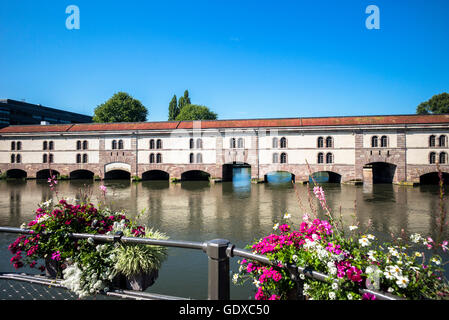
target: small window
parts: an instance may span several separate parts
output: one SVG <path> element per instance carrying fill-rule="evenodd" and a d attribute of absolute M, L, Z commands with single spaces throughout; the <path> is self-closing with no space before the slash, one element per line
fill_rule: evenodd
<path fill-rule="evenodd" d="M 15 158 L 16 160 L 15 154 L 11 154 L 11 158 L 10 156 L 11 160 L 11 163 L 15 163 Z"/>
<path fill-rule="evenodd" d="M 333 141 L 332 137 L 327 137 L 326 140 L 326 148 L 333 148 Z"/>
<path fill-rule="evenodd" d="M 156 143 L 156 148 L 158 149 L 162 149 L 162 140 L 160 139 L 158 139 Z"/>
<path fill-rule="evenodd" d="M 431 152 L 429 155 L 429 163 L 431 164 L 435 164 L 436 162 L 436 154 L 435 152 Z"/>
<path fill-rule="evenodd" d="M 149 142 L 149 148 L 151 149 L 155 149 L 155 144 L 154 139 L 151 139 Z"/>
<path fill-rule="evenodd" d="M 323 153 L 320 152 L 319 154 L 318 152 L 317 163 L 321 164 L 324 163 L 324 157 Z"/>
<path fill-rule="evenodd" d="M 16 156 L 16 163 L 21 163 L 21 156 L 22 155 L 18 154 Z M 441 154 L 440 157 L 441 159 Z"/>
<path fill-rule="evenodd" d="M 48 142 L 47 141 L 43 141 L 43 150 L 47 150 L 48 148 Z"/>
<path fill-rule="evenodd" d="M 83 163 L 88 163 L 88 155 L 87 154 L 83 154 Z"/>
<path fill-rule="evenodd" d="M 274 148 L 278 148 L 278 140 L 275 136 L 272 140 L 272 147 Z"/>
<path fill-rule="evenodd" d="M 317 147 L 319 148 L 323 148 L 324 146 L 324 138 L 322 137 L 318 137 L 317 142 Z"/>
<path fill-rule="evenodd" d="M 158 163 L 162 163 L 162 156 L 159 152 L 156 157 L 156 162 Z"/>
<path fill-rule="evenodd" d="M 81 163 L 81 154 L 77 154 L 76 157 L 76 163 Z"/>
<path fill-rule="evenodd" d="M 436 142 L 436 138 L 435 135 L 431 135 L 429 138 L 429 147 L 435 147 Z"/>
<path fill-rule="evenodd" d="M 278 163 L 279 161 L 279 159 L 277 158 L 279 158 L 277 153 L 273 153 L 273 160 L 272 158 L 273 163 Z"/>
<path fill-rule="evenodd" d="M 446 140 L 447 140 L 445 135 L 441 135 L 439 138 L 439 146 L 441 147 L 445 147 L 446 145 Z M 18 142 L 17 145 L 17 150 L 21 150 L 19 148 L 19 143 L 21 142 Z"/>
<path fill-rule="evenodd" d="M 377 136 L 373 136 L 371 139 L 371 147 L 378 147 L 378 138 Z"/>
<path fill-rule="evenodd" d="M 194 139 L 191 138 L 189 142 L 189 148 L 192 149 L 194 148 Z"/>
<path fill-rule="evenodd" d="M 119 140 L 118 143 L 118 149 L 124 149 L 123 140 Z"/>
<path fill-rule="evenodd" d="M 76 143 L 76 148 L 77 150 L 81 150 L 81 141 L 78 140 Z"/>
<path fill-rule="evenodd" d="M 16 144 L 16 148 L 17 150 L 21 150 L 21 146 L 22 146 L 20 141 L 19 140 Z"/>
<path fill-rule="evenodd" d="M 118 141 L 114 140 L 112 142 L 112 148 L 113 150 L 117 149 L 117 142 Z"/>
<path fill-rule="evenodd" d="M 15 150 L 16 149 L 16 145 L 15 141 L 12 141 L 11 144 L 11 150 Z"/>
<path fill-rule="evenodd" d="M 47 159 L 49 159 L 49 163 L 53 163 L 54 162 L 54 158 L 53 154 L 49 154 L 49 158 Z"/>
<path fill-rule="evenodd" d="M 155 161 L 155 157 L 153 153 L 151 153 L 149 157 L 149 161 L 150 163 L 154 163 Z"/>
<path fill-rule="evenodd" d="M 202 149 L 203 147 L 202 139 L 198 138 L 196 142 L 196 144 L 197 148 Z"/>
<path fill-rule="evenodd" d="M 47 154 L 43 154 L 43 158 L 42 162 L 45 163 L 49 162 L 48 161 L 48 155 Z"/>
<path fill-rule="evenodd" d="M 388 145 L 388 140 L 387 136 L 382 136 L 381 139 L 381 147 L 387 147 Z"/>
<path fill-rule="evenodd" d="M 202 154 L 200 153 L 199 152 L 196 156 L 196 162 L 198 163 L 202 163 Z"/>
<path fill-rule="evenodd" d="M 54 143 L 55 142 L 51 141 L 49 143 L 49 150 L 53 150 L 54 148 Z"/>
<path fill-rule="evenodd" d="M 85 140 L 83 142 L 83 150 L 87 150 L 88 148 L 88 142 L 89 141 Z"/>
<path fill-rule="evenodd" d="M 236 148 L 236 139 L 235 138 L 231 138 L 230 141 L 230 148 Z"/>
<path fill-rule="evenodd" d="M 280 158 L 280 163 L 287 163 L 287 154 L 285 153 L 281 153 Z"/>
<path fill-rule="evenodd" d="M 447 154 L 445 152 L 441 152 L 439 155 L 439 163 L 442 164 L 446 164 L 447 162 Z M 17 162 L 19 162 L 19 156 L 21 155 L 17 155 L 18 159 L 17 157 Z"/>
<path fill-rule="evenodd" d="M 239 138 L 237 142 L 238 149 L 239 148 L 244 148 L 244 142 L 243 138 Z"/>
<path fill-rule="evenodd" d="M 331 153 L 327 153 L 326 156 L 326 163 L 333 163 L 333 154 Z"/>
<path fill-rule="evenodd" d="M 192 153 L 190 153 L 189 158 L 189 163 L 194 163 L 194 154 Z"/>
<path fill-rule="evenodd" d="M 284 137 L 283 136 L 280 140 L 280 148 L 286 148 L 287 146 L 287 139 Z"/>

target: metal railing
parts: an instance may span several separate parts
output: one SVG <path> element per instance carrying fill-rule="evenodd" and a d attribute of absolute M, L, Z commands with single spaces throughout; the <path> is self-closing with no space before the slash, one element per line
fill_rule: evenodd
<path fill-rule="evenodd" d="M 72 233 L 67 236 L 73 239 L 86 239 L 91 238 L 96 242 L 120 242 L 124 244 L 138 244 L 155 245 L 167 247 L 172 247 L 188 249 L 201 250 L 208 255 L 208 300 L 230 300 L 230 273 L 229 262 L 232 257 L 240 257 L 260 262 L 260 263 L 275 266 L 281 266 L 291 273 L 291 279 L 297 283 L 297 299 L 304 299 L 303 290 L 304 281 L 298 276 L 303 273 L 305 277 L 321 281 L 327 281 L 328 275 L 306 268 L 292 264 L 288 264 L 277 261 L 271 261 L 268 257 L 237 248 L 229 241 L 225 239 L 215 239 L 203 242 L 171 240 L 159 240 L 147 238 L 129 237 L 122 236 L 122 234 L 106 235 Z M 360 293 L 370 293 L 380 300 L 402 300 L 403 298 L 384 292 L 378 291 L 368 284 L 366 289 L 360 289 Z M 32 234 L 31 230 L 12 227 L 0 227 L 0 232 L 26 234 Z"/>

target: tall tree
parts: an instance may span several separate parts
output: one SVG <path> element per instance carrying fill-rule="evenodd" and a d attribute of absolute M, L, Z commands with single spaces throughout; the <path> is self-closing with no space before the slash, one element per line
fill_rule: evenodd
<path fill-rule="evenodd" d="M 444 92 L 444 93 L 439 94 L 435 95 L 430 99 L 418 105 L 416 112 L 418 114 L 448 114 L 449 112 L 449 94 Z"/>
<path fill-rule="evenodd" d="M 198 105 L 192 104 L 188 104 L 183 107 L 179 114 L 176 118 L 176 120 L 180 121 L 199 120 L 216 120 L 217 118 L 217 114 L 209 110 L 209 108 L 205 106 Z"/>
<path fill-rule="evenodd" d="M 182 98 L 181 96 L 178 102 L 178 107 L 180 113 L 182 109 L 182 108 L 187 105 L 192 103 L 190 99 L 188 90 L 186 90 L 185 89 L 184 94 Z"/>
<path fill-rule="evenodd" d="M 168 120 L 170 121 L 175 120 L 177 116 L 179 113 L 179 109 L 177 103 L 177 98 L 176 94 L 175 94 L 169 104 L 169 115 Z"/>
<path fill-rule="evenodd" d="M 148 110 L 139 100 L 135 99 L 126 92 L 117 92 L 108 100 L 104 103 L 97 106 L 94 111 L 93 122 L 101 123 L 110 122 L 141 122 L 146 121 Z"/>

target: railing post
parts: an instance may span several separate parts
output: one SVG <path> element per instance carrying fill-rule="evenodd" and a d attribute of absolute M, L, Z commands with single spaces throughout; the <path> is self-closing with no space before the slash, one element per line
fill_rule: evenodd
<path fill-rule="evenodd" d="M 222 239 L 213 239 L 215 240 L 208 241 L 204 249 L 208 256 L 208 300 L 229 300 L 230 296 L 230 286 L 229 263 L 229 258 L 227 255 L 227 249 L 230 243 L 228 240 Z"/>

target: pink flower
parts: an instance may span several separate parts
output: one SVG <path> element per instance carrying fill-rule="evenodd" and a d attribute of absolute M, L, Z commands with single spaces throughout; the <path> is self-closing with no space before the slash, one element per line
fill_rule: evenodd
<path fill-rule="evenodd" d="M 58 261 L 62 260 L 61 259 L 61 256 L 60 251 L 57 251 L 53 253 L 51 259 Z"/>
<path fill-rule="evenodd" d="M 107 187 L 103 185 L 100 185 L 100 190 L 104 193 L 102 194 L 106 194 L 107 190 Z"/>
<path fill-rule="evenodd" d="M 372 294 L 368 293 L 364 293 L 362 296 L 362 300 L 376 300 L 376 296 Z"/>
<path fill-rule="evenodd" d="M 447 242 L 446 240 L 442 242 L 441 246 L 444 252 L 446 252 L 447 249 L 448 251 L 448 240 Z"/>

